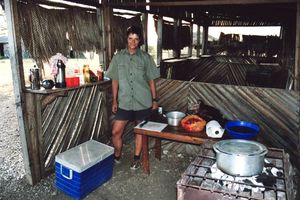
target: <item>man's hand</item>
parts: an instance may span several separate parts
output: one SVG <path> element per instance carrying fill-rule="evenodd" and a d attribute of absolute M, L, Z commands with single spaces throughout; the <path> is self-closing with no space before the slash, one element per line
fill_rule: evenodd
<path fill-rule="evenodd" d="M 153 101 L 152 104 L 152 110 L 154 110 L 158 109 L 158 102 L 157 101 Z"/>
<path fill-rule="evenodd" d="M 112 112 L 115 114 L 117 112 L 118 106 L 117 102 L 113 102 L 112 105 Z"/>

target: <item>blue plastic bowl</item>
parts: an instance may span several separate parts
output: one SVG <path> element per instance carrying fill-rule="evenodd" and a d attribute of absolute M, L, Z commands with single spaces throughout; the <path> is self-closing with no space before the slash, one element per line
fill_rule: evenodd
<path fill-rule="evenodd" d="M 230 138 L 237 139 L 246 139 L 248 140 L 254 138 L 259 133 L 260 129 L 260 128 L 257 124 L 245 121 L 228 121 L 225 125 L 225 129 L 228 134 Z"/>

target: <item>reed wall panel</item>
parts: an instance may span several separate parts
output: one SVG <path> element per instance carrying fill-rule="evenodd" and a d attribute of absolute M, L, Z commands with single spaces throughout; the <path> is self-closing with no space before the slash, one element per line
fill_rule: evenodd
<path fill-rule="evenodd" d="M 186 113 L 188 104 L 195 103 L 200 99 L 207 104 L 219 109 L 226 118 L 230 120 L 238 119 L 250 121 L 258 123 L 261 128 L 261 137 L 263 141 L 272 146 L 285 149 L 291 156 L 292 161 L 297 162 L 299 159 L 299 93 L 280 89 L 260 88 L 228 85 L 212 84 L 196 82 L 165 79 L 157 79 L 156 84 L 159 101 L 159 105 L 163 107 L 164 111 L 180 110 Z M 106 83 L 106 86 L 100 85 L 96 85 L 58 92 L 51 94 L 38 94 L 26 93 L 26 98 L 36 104 L 27 103 L 26 119 L 31 137 L 30 149 L 35 157 L 33 164 L 37 169 L 43 178 L 53 170 L 55 155 L 92 138 L 105 143 L 110 143 L 111 137 L 111 130 L 113 118 L 111 111 L 111 85 Z M 199 146 L 167 141 L 164 141 L 163 148 L 171 151 L 192 153 L 197 152 Z M 130 143 L 134 137 L 133 131 L 134 124 L 129 123 L 125 130 L 123 137 L 125 143 Z"/>
<path fill-rule="evenodd" d="M 185 112 L 187 108 L 187 102 L 188 94 L 189 82 L 183 81 L 176 81 L 168 79 L 158 79 L 156 82 L 157 91 L 157 95 L 159 100 L 159 105 L 162 106 L 165 111 L 172 111 L 176 110 Z"/>
<path fill-rule="evenodd" d="M 245 57 L 221 56 L 214 55 L 216 56 L 209 56 L 197 58 L 180 59 L 165 60 L 161 65 L 161 77 L 170 79 L 188 81 L 233 85 L 244 86 L 253 86 L 279 88 L 286 88 L 287 71 L 281 65 L 274 63 L 270 63 L 273 65 L 258 65 L 257 58 Z"/>
<path fill-rule="evenodd" d="M 157 96 L 159 101 L 159 105 L 162 106 L 165 111 L 175 111 L 173 110 L 185 111 L 187 108 L 188 87 L 189 83 L 188 82 L 163 79 L 157 79 L 156 82 L 157 92 Z M 131 143 L 134 139 L 133 129 L 135 125 L 133 124 L 135 123 L 128 123 L 124 131 L 123 136 L 124 143 L 127 144 Z"/>
<path fill-rule="evenodd" d="M 290 155 L 295 164 L 300 157 L 299 152 L 299 118 L 300 96 L 297 92 L 279 89 L 265 88 L 250 87 L 227 85 L 212 84 L 196 82 L 189 82 L 165 79 L 159 79 L 158 92 L 162 97 L 165 93 L 159 90 L 163 89 L 165 91 L 173 91 L 169 88 L 184 88 L 185 93 L 171 92 L 172 98 L 170 99 L 178 99 L 181 101 L 177 101 L 178 105 L 185 105 L 185 107 L 180 106 L 184 112 L 188 104 L 195 103 L 200 99 L 207 104 L 219 109 L 225 117 L 230 120 L 242 120 L 251 121 L 259 124 L 261 128 L 260 139 L 268 145 L 279 148 L 284 148 Z M 176 146 L 187 145 L 184 144 L 174 142 L 165 146 L 166 149 L 177 150 L 188 149 Z M 168 105 L 168 101 L 164 101 L 161 103 Z M 194 146 L 188 146 L 189 150 Z M 197 150 L 197 146 L 195 146 L 195 153 Z M 176 107 L 173 101 L 172 106 Z M 183 98 L 186 94 L 188 98 Z"/>
<path fill-rule="evenodd" d="M 55 156 L 59 153 L 69 149 L 90 139 L 94 139 L 101 142 L 106 143 L 110 142 L 111 132 L 111 84 L 104 85 L 96 85 L 77 88 L 73 90 L 66 90 L 45 95 L 43 94 L 34 94 L 28 93 L 28 96 L 31 96 L 36 99 L 36 104 L 33 104 L 36 117 L 32 117 L 38 121 L 34 123 L 40 124 L 40 129 L 31 129 L 30 132 L 33 133 L 37 132 L 39 144 L 39 150 L 41 167 L 40 169 L 44 175 L 52 171 L 55 160 Z M 28 116 L 33 115 L 28 112 Z M 27 108 L 30 108 L 29 103 Z"/>

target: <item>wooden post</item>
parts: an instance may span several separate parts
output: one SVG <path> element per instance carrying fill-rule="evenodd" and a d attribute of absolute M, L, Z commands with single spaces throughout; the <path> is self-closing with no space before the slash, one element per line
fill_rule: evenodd
<path fill-rule="evenodd" d="M 157 27 L 157 32 L 158 36 L 157 41 L 157 65 L 160 65 L 162 58 L 162 35 L 163 25 L 163 21 L 162 16 L 158 16 Z"/>
<path fill-rule="evenodd" d="M 97 14 L 98 24 L 100 31 L 102 35 L 102 37 L 98 39 L 102 40 L 100 41 L 101 45 L 101 49 L 99 53 L 99 61 L 100 65 L 102 65 L 104 70 L 107 70 L 108 64 L 106 58 L 107 60 L 106 53 L 105 33 L 104 26 L 104 18 L 103 7 L 101 8 L 97 8 Z"/>
<path fill-rule="evenodd" d="M 142 19 L 143 33 L 143 37 L 144 41 L 143 50 L 147 52 L 148 52 L 148 15 L 147 13 L 143 13 L 142 15 Z"/>
<path fill-rule="evenodd" d="M 177 19 L 175 19 L 174 22 L 173 28 L 174 26 L 173 39 L 174 43 L 173 56 L 175 58 L 179 58 L 180 56 L 180 52 L 179 41 L 181 41 L 177 38 L 179 38 L 178 30 L 181 25 L 181 20 Z"/>
<path fill-rule="evenodd" d="M 190 36 L 191 38 L 189 47 L 188 52 L 189 57 L 193 56 L 192 55 L 193 45 L 193 24 L 191 21 L 190 26 Z"/>
<path fill-rule="evenodd" d="M 207 50 L 208 38 L 208 30 L 209 26 L 208 25 L 204 25 L 203 28 L 202 43 L 202 55 L 203 55 L 207 54 Z"/>
<path fill-rule="evenodd" d="M 104 33 L 105 39 L 104 37 L 105 45 L 105 50 L 106 58 L 105 58 L 107 66 L 107 68 L 113 56 L 115 50 L 113 49 L 112 36 L 112 31 L 113 15 L 113 9 L 110 7 L 105 5 L 104 4 L 103 9 L 104 17 L 103 15 L 104 21 L 104 29 L 105 35 Z"/>
<path fill-rule="evenodd" d="M 200 27 L 201 26 L 197 25 L 197 43 L 196 56 L 199 57 L 200 53 Z"/>
<path fill-rule="evenodd" d="M 291 37 L 297 37 L 296 34 L 296 26 L 297 25 L 292 22 L 296 22 L 293 20 L 285 20 L 281 28 L 282 48 L 281 57 L 282 65 L 288 72 L 288 77 L 286 83 L 286 87 L 287 91 L 292 89 L 294 84 L 295 84 L 295 66 L 296 57 L 294 57 L 296 50 L 296 48 L 294 52 L 294 47 L 296 47 L 292 45 L 296 45 L 296 40 L 291 40 Z"/>
<path fill-rule="evenodd" d="M 294 89 L 297 91 L 300 91 L 300 3 L 298 0 L 297 5 L 296 23 L 296 39 L 295 56 L 295 85 Z M 300 134 L 299 137 L 300 139 Z"/>
<path fill-rule="evenodd" d="M 282 51 L 281 51 L 282 65 L 286 68 L 287 68 L 286 63 L 287 65 L 286 49 L 286 22 L 285 24 L 281 26 L 280 35 L 280 37 L 282 41 Z"/>
<path fill-rule="evenodd" d="M 38 177 L 34 177 L 34 166 L 32 166 L 31 159 L 34 153 L 34 152 L 29 151 L 30 147 L 30 143 L 27 137 L 27 130 L 23 111 L 25 108 L 24 104 L 25 98 L 23 92 L 25 88 L 24 73 L 22 58 L 21 41 L 17 12 L 17 0 L 5 0 L 5 9 L 7 21 L 9 49 L 11 66 L 13 76 L 13 80 L 14 90 L 18 120 L 22 149 L 23 157 L 23 161 L 27 180 L 31 185 L 35 183 Z"/>
<path fill-rule="evenodd" d="M 300 3 L 298 0 L 297 5 L 296 23 L 296 40 L 295 57 L 295 90 L 298 91 L 300 90 Z M 300 157 L 300 131 L 298 127 L 298 144 L 297 148 L 298 152 L 298 157 L 299 159 Z M 298 164 L 297 162 L 298 168 L 299 170 L 300 166 L 300 160 L 298 159 Z M 300 99 L 298 99 L 298 102 L 300 102 Z"/>

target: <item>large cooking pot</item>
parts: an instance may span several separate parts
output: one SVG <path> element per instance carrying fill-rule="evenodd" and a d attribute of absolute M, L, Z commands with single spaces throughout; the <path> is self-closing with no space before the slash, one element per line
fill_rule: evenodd
<path fill-rule="evenodd" d="M 181 119 L 185 117 L 186 116 L 185 113 L 178 111 L 170 111 L 172 112 L 168 112 L 166 115 L 168 123 L 171 126 L 179 126 Z"/>
<path fill-rule="evenodd" d="M 264 158 L 268 151 L 265 146 L 257 142 L 246 140 L 234 139 L 229 140 L 223 140 L 218 142 L 213 145 L 213 148 L 216 153 L 217 167 L 225 173 L 236 176 L 252 176 L 260 174 L 262 172 L 264 164 Z"/>

